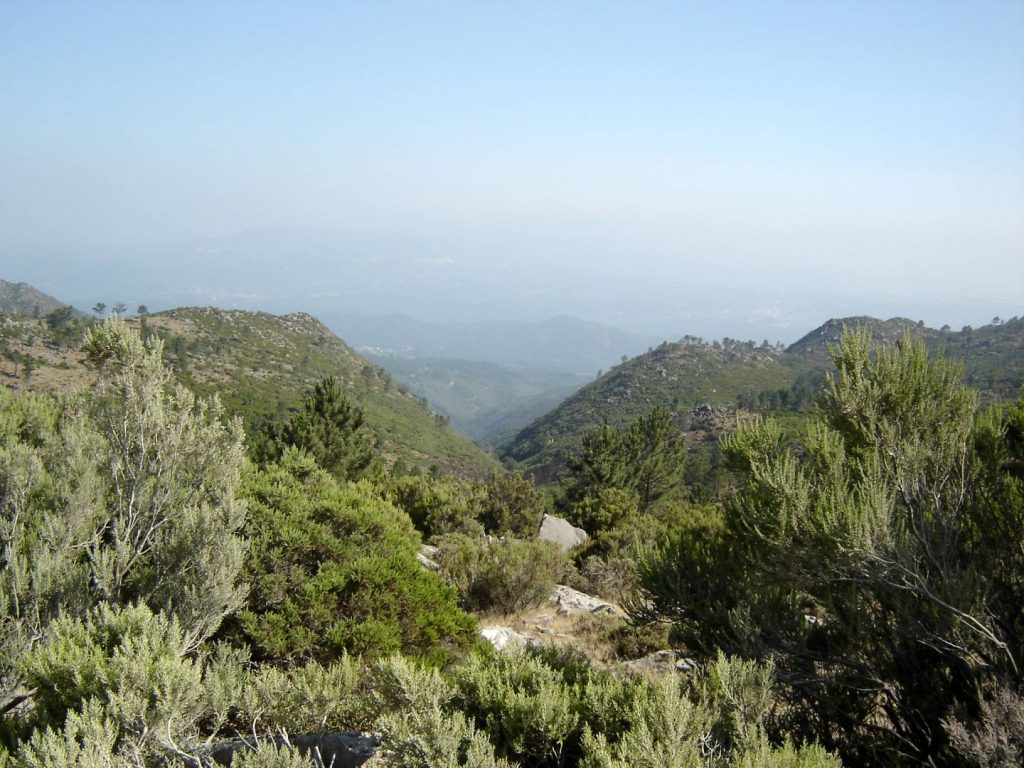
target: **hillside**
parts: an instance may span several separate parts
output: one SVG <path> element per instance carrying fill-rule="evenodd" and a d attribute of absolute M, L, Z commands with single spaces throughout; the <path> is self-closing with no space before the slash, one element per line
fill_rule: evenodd
<path fill-rule="evenodd" d="M 41 317 L 65 306 L 65 304 L 24 282 L 13 283 L 0 279 L 0 315 L 29 316 Z"/>
<path fill-rule="evenodd" d="M 490 363 L 477 361 L 376 356 L 367 354 L 370 360 L 386 370 L 418 396 L 425 398 L 433 409 L 449 418 L 453 428 L 477 442 L 498 444 L 503 436 L 510 437 L 524 426 L 560 403 L 574 391 L 591 379 L 576 375 L 534 370 L 514 370 Z"/>
<path fill-rule="evenodd" d="M 420 399 L 345 344 L 314 317 L 304 314 L 277 316 L 261 313 L 188 307 L 154 314 L 145 319 L 148 330 L 165 338 L 165 356 L 181 380 L 199 393 L 217 393 L 229 411 L 241 414 L 249 426 L 288 415 L 315 381 L 329 375 L 335 376 L 362 410 L 379 451 L 389 461 L 466 476 L 482 476 L 501 467 L 496 459 L 445 425 Z M 0 369 L 0 379 L 7 387 L 56 390 L 85 383 L 91 375 L 76 347 L 80 337 L 60 339 L 45 321 L 25 319 L 4 325 L 1 352 L 6 359 Z"/>
<path fill-rule="evenodd" d="M 563 463 L 567 451 L 577 445 L 584 431 L 605 419 L 614 426 L 623 426 L 658 405 L 672 411 L 685 429 L 702 422 L 702 414 L 717 413 L 720 426 L 730 421 L 720 416 L 737 410 L 790 411 L 808 408 L 820 382 L 831 367 L 827 346 L 838 341 L 844 327 L 866 326 L 877 343 L 898 341 L 907 327 L 923 338 L 932 353 L 943 353 L 964 363 L 966 381 L 987 400 L 1013 397 L 1024 382 L 1024 318 L 961 331 L 931 329 L 901 318 L 879 320 L 863 316 L 830 320 L 785 349 L 728 339 L 710 344 L 690 336 L 676 343 L 665 343 L 613 369 L 519 432 L 505 448 L 505 458 L 537 474 L 540 479 L 549 479 Z"/>

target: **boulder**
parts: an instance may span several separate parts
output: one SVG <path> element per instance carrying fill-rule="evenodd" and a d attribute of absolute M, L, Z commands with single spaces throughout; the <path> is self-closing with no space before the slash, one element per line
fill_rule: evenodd
<path fill-rule="evenodd" d="M 694 660 L 674 650 L 663 650 L 651 653 L 646 656 L 628 661 L 623 664 L 623 670 L 633 674 L 665 674 L 674 672 L 683 673 L 692 672 L 697 666 Z"/>
<path fill-rule="evenodd" d="M 335 768 L 358 768 L 367 764 L 376 753 L 380 743 L 379 738 L 373 734 L 357 732 L 327 732 L 329 733 L 301 735 L 288 737 L 288 742 L 304 754 L 318 755 L 320 761 L 313 764 L 328 766 Z M 249 749 L 249 743 L 242 740 L 233 740 L 215 745 L 209 755 L 216 764 L 230 766 L 234 753 L 241 749 Z"/>
<path fill-rule="evenodd" d="M 589 613 L 606 613 L 616 615 L 622 615 L 623 611 L 618 607 L 608 602 L 581 592 L 564 585 L 556 585 L 550 601 L 558 606 L 558 612 L 562 614 Z"/>
<path fill-rule="evenodd" d="M 508 647 L 515 647 L 536 646 L 541 644 L 537 639 L 522 634 L 507 627 L 497 626 L 481 627 L 480 633 L 496 650 L 501 651 Z"/>
<path fill-rule="evenodd" d="M 588 538 L 588 534 L 583 529 L 573 526 L 565 519 L 551 515 L 544 514 L 537 537 L 542 540 L 553 542 L 560 547 L 563 551 L 567 551 L 583 543 Z"/>

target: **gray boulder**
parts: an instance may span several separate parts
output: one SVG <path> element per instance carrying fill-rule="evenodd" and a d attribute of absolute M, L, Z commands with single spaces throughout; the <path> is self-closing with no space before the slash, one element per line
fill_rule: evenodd
<path fill-rule="evenodd" d="M 587 541 L 588 535 L 583 529 L 573 526 L 565 519 L 551 515 L 544 514 L 537 537 L 542 540 L 553 542 L 565 552 Z"/>
<path fill-rule="evenodd" d="M 599 614 L 604 613 L 614 615 L 623 615 L 623 610 L 611 603 L 576 590 L 564 585 L 556 585 L 550 600 L 554 604 L 558 606 L 559 613 L 568 614 L 588 613 Z"/>
<path fill-rule="evenodd" d="M 312 734 L 288 737 L 288 742 L 299 751 L 314 758 L 314 765 L 330 766 L 332 768 L 358 768 L 367 764 L 375 754 L 380 744 L 379 738 L 373 734 L 357 732 L 331 732 L 319 734 Z M 251 746 L 241 739 L 217 744 L 209 755 L 218 765 L 230 766 L 235 752 L 241 749 L 247 749 Z"/>

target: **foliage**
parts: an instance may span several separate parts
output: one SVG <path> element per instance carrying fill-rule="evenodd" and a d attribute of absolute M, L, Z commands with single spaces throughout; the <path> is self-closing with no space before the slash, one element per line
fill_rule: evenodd
<path fill-rule="evenodd" d="M 977 718 L 951 718 L 945 724 L 953 748 L 961 757 L 986 768 L 1013 768 L 1024 764 L 1024 698 L 1005 687 L 1000 687 L 991 695 L 982 700 Z"/>
<path fill-rule="evenodd" d="M 507 761 L 496 758 L 494 748 L 483 732 L 479 731 L 463 713 L 450 707 L 455 691 L 435 670 L 419 668 L 401 657 L 394 657 L 381 663 L 375 680 L 382 714 L 376 723 L 381 735 L 383 765 L 398 768 L 418 768 L 425 765 L 440 768 L 455 768 L 460 765 L 469 768 L 510 768 Z"/>
<path fill-rule="evenodd" d="M 499 754 L 535 765 L 547 760 L 556 765 L 562 764 L 563 756 L 577 732 L 579 717 L 572 691 L 558 672 L 530 654 L 509 652 L 488 660 L 481 656 L 471 657 L 468 662 L 457 670 L 455 683 L 458 690 L 458 702 L 490 736 Z"/>
<path fill-rule="evenodd" d="M 249 601 L 238 615 L 238 625 L 260 658 L 282 661 L 310 659 L 328 663 L 348 652 L 380 656 L 402 650 L 440 663 L 452 652 L 471 643 L 475 622 L 456 607 L 454 592 L 435 574 L 425 571 L 416 560 L 418 537 L 407 517 L 364 485 L 342 485 L 317 466 L 310 455 L 290 447 L 280 463 L 249 474 L 244 483 L 251 507 L 251 548 L 245 571 L 252 585 Z"/>
<path fill-rule="evenodd" d="M 244 553 L 239 531 L 246 509 L 234 495 L 242 460 L 242 434 L 238 422 L 223 423 L 217 401 L 199 401 L 182 387 L 172 387 L 161 363 L 159 342 L 147 346 L 119 320 L 113 319 L 89 331 L 87 350 L 102 367 L 92 392 L 55 400 L 44 396 L 0 394 L 0 529 L 4 548 L 0 554 L 0 703 L 7 707 L 19 686 L 18 659 L 33 646 L 56 616 L 83 616 L 96 604 L 120 605 L 139 602 L 167 611 L 177 622 L 192 648 L 215 631 L 224 616 L 240 604 L 245 589 L 236 582 Z"/>
<path fill-rule="evenodd" d="M 940 762 L 948 757 L 942 719 L 957 700 L 974 709 L 980 684 L 989 677 L 1017 679 L 1014 652 L 1004 633 L 1024 611 L 1009 574 L 997 599 L 990 599 L 982 575 L 993 555 L 1021 545 L 1019 527 L 997 551 L 986 548 L 988 522 L 997 509 L 1004 523 L 1014 517 L 991 492 L 992 480 L 977 470 L 972 435 L 1003 441 L 1008 433 L 977 426 L 973 394 L 960 385 L 957 368 L 941 359 L 929 360 L 923 344 L 908 337 L 871 355 L 867 333 L 846 334 L 833 353 L 839 374 L 830 378 L 820 403 L 821 419 L 811 428 L 799 454 L 785 446 L 779 428 L 763 421 L 744 425 L 725 444 L 734 469 L 746 475 L 746 482 L 725 508 L 726 530 L 678 540 L 648 559 L 641 569 L 646 603 L 632 606 L 637 614 L 672 618 L 688 643 L 707 652 L 717 648 L 749 657 L 775 657 L 788 711 L 780 724 L 798 738 L 812 737 L 840 749 L 853 763 L 896 759 Z M 994 499 L 987 509 L 974 499 Z"/>
<path fill-rule="evenodd" d="M 566 500 L 572 504 L 577 504 L 613 488 L 634 494 L 639 512 L 646 512 L 667 493 L 681 483 L 685 452 L 683 436 L 667 411 L 656 406 L 645 416 L 636 420 L 626 430 L 615 430 L 606 422 L 584 434 L 579 452 L 567 459 L 571 479 L 566 491 Z"/>
<path fill-rule="evenodd" d="M 477 518 L 479 507 L 477 499 L 479 490 L 474 484 L 447 476 L 435 477 L 420 474 L 393 477 L 385 483 L 385 497 L 407 514 L 416 528 L 428 541 L 450 533 L 482 534 L 482 527 Z"/>
<path fill-rule="evenodd" d="M 60 618 L 51 623 L 49 639 L 24 657 L 22 664 L 26 684 L 35 689 L 32 719 L 44 728 L 62 724 L 71 717 L 63 736 L 44 737 L 43 742 L 49 744 L 62 739 L 70 746 L 73 735 L 86 729 L 103 731 L 105 744 L 111 732 L 116 733 L 120 753 L 143 759 L 151 757 L 162 747 L 191 732 L 202 710 L 202 666 L 189 656 L 189 640 L 175 620 L 157 615 L 144 606 L 117 608 L 101 605 L 83 620 Z"/>
<path fill-rule="evenodd" d="M 363 412 L 344 396 L 335 377 L 328 377 L 317 382 L 311 393 L 306 396 L 302 409 L 284 428 L 283 444 L 301 448 L 313 455 L 320 466 L 342 481 L 358 479 L 371 465 L 373 454 L 363 430 Z"/>
<path fill-rule="evenodd" d="M 477 516 L 487 532 L 496 535 L 508 534 L 520 537 L 527 537 L 535 535 L 548 508 L 546 497 L 528 480 L 518 473 L 494 473 L 482 485 L 482 492 L 477 499 L 478 511 Z"/>
<path fill-rule="evenodd" d="M 438 562 L 444 575 L 457 589 L 461 603 L 468 611 L 493 611 L 504 614 L 510 614 L 538 606 L 549 598 L 555 585 L 562 581 L 571 568 L 567 557 L 554 543 L 538 540 L 525 541 L 510 539 L 491 541 L 458 534 L 452 534 L 439 540 Z"/>

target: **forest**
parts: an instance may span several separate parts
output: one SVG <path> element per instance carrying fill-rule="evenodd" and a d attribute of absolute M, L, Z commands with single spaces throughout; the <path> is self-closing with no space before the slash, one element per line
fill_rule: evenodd
<path fill-rule="evenodd" d="M 217 348 L 277 339 L 265 323 L 243 341 L 230 316 L 192 314 L 204 335 L 187 340 L 182 317 L 91 320 L 57 309 L 22 325 L 69 359 L 42 377 L 40 355 L 18 371 L 19 390 L 0 388 L 0 766 L 19 766 L 419 766 L 628 767 L 1018 765 L 1024 762 L 1024 397 L 978 396 L 957 361 L 929 348 L 913 326 L 881 342 L 865 328 L 848 327 L 826 346 L 832 364 L 819 378 L 800 380 L 800 409 L 746 406 L 698 452 L 672 404 L 634 405 L 622 419 L 590 419 L 561 453 L 561 468 L 542 483 L 454 440 L 447 425 L 372 366 L 340 367 L 347 350 L 316 368 L 332 341 L 322 334 L 309 350 L 280 364 L 306 382 L 284 397 L 265 376 L 241 377 L 258 363 L 239 357 L 216 378 Z M 557 588 L 600 598 L 609 609 L 565 616 L 550 597 Z M 585 531 L 582 543 L 567 550 L 536 535 L 551 516 Z M 518 621 L 530 631 L 498 650 L 481 635 L 481 628 Z M 9 361 L 20 330 L 7 323 L 4 344 Z M 637 660 L 666 658 L 668 668 L 636 667 Z"/>

